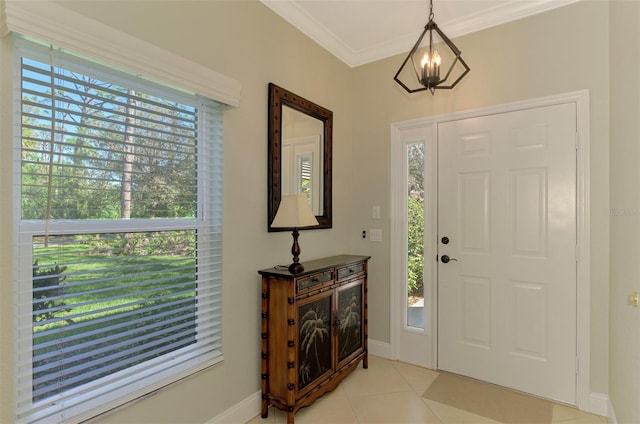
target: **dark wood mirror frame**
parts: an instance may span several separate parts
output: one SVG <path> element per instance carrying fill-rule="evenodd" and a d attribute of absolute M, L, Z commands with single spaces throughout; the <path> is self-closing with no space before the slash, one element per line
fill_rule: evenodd
<path fill-rule="evenodd" d="M 320 225 L 311 227 L 307 227 L 303 229 L 324 229 L 332 227 L 332 134 L 333 112 L 272 83 L 269 83 L 268 126 L 268 232 L 285 231 L 291 231 L 291 228 L 272 228 L 271 224 L 276 214 L 282 194 L 282 105 L 286 106 L 317 119 L 323 122 L 324 130 L 323 139 L 323 172 L 322 215 L 315 215 Z"/>

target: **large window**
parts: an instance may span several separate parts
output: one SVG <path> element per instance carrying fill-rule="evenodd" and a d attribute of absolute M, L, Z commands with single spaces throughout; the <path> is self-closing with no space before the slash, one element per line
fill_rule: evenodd
<path fill-rule="evenodd" d="M 221 278 L 222 106 L 214 101 L 186 94 L 78 58 L 54 48 L 16 40 L 17 63 L 16 168 L 16 249 L 17 265 L 16 422 L 51 422 L 80 420 L 138 396 L 221 360 Z"/>

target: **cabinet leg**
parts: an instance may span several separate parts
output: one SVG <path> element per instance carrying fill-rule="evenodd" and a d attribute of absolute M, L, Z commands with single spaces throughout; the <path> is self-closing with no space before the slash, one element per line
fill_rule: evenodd
<path fill-rule="evenodd" d="M 268 416 L 268 403 L 266 399 L 264 399 L 262 400 L 261 417 L 263 418 L 267 418 Z"/>
<path fill-rule="evenodd" d="M 288 412 L 287 415 L 287 424 L 294 424 L 294 413 L 292 412 Z"/>
<path fill-rule="evenodd" d="M 366 350 L 363 357 L 363 367 L 364 369 L 368 369 L 368 353 Z"/>

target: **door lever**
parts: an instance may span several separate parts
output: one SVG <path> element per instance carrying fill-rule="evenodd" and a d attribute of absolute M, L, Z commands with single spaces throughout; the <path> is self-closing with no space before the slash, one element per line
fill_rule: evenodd
<path fill-rule="evenodd" d="M 446 264 L 447 263 L 449 263 L 451 261 L 457 261 L 459 260 L 455 258 L 451 258 L 447 255 L 442 255 L 441 257 L 441 261 Z"/>

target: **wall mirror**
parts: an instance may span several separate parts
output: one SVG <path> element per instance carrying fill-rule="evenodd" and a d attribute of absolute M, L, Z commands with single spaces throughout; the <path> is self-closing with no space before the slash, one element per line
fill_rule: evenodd
<path fill-rule="evenodd" d="M 305 194 L 320 225 L 307 228 L 309 229 L 332 228 L 332 130 L 333 112 L 274 84 L 269 83 L 268 135 L 268 231 L 288 231 L 292 229 L 280 228 L 272 228 L 271 224 L 277 211 L 282 194 Z"/>

